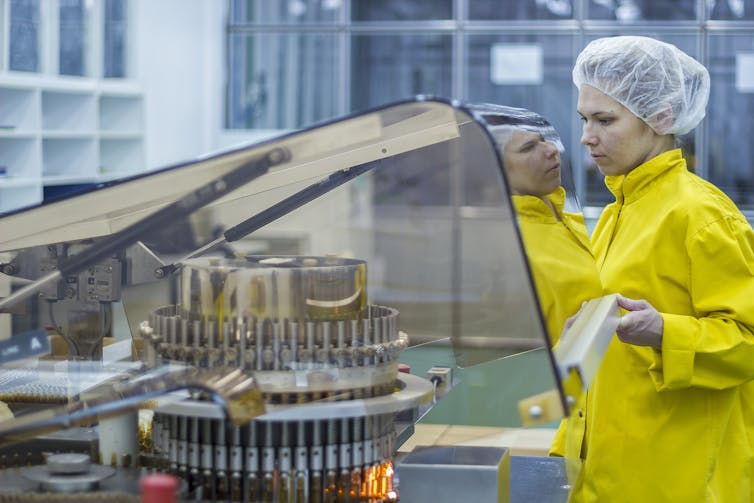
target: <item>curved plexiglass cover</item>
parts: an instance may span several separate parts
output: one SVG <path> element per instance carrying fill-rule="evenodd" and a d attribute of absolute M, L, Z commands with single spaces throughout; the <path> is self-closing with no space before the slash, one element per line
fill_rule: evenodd
<path fill-rule="evenodd" d="M 453 367 L 455 386 L 425 417 L 425 421 L 492 426 L 521 425 L 520 403 L 529 397 L 555 390 L 563 403 L 538 303 L 491 126 L 505 109 L 420 98 L 337 119 L 305 130 L 101 186 L 75 195 L 0 216 L 0 259 L 14 291 L 38 282 L 52 271 L 62 271 L 62 278 L 53 278 L 2 310 L 14 313 L 13 332 L 52 326 L 71 330 L 66 338 L 69 358 L 87 358 L 97 352 L 76 355 L 75 322 L 61 322 L 76 300 L 112 307 L 122 304 L 126 319 L 124 332 L 106 315 L 105 335 L 116 340 L 139 337 L 139 323 L 164 304 L 175 304 L 200 313 L 217 308 L 211 278 L 193 292 L 190 283 L 215 274 L 210 257 L 239 262 L 266 255 L 282 264 L 291 257 L 336 257 L 360 265 L 352 283 L 367 288 L 332 298 L 322 297 L 323 306 L 346 299 L 378 305 L 397 311 L 396 340 L 409 340 L 394 363 L 409 363 L 412 373 L 424 377 L 431 366 Z M 169 254 L 149 254 L 157 263 L 137 261 L 127 251 L 169 230 L 193 212 L 225 233 L 198 254 L 189 249 Z M 244 301 L 250 317 L 261 308 L 254 291 Z M 286 317 L 295 317 L 296 303 L 291 301 Z M 82 259 L 88 251 L 94 259 L 91 264 Z"/>

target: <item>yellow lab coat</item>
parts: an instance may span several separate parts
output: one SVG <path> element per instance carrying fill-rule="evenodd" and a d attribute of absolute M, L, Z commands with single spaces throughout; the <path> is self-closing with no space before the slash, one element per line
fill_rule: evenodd
<path fill-rule="evenodd" d="M 551 343 L 555 344 L 559 338 L 566 319 L 578 311 L 582 302 L 601 295 L 602 287 L 591 249 L 583 215 L 564 211 L 565 191 L 562 187 L 548 196 L 558 214 L 558 218 L 543 200 L 535 196 L 513 196 L 512 198 L 532 274 Z"/>
<path fill-rule="evenodd" d="M 605 288 L 631 298 L 646 299 L 662 314 L 664 324 L 662 350 L 625 344 L 614 337 L 587 396 L 585 449 L 586 459 L 570 500 L 577 502 L 696 502 L 737 503 L 754 501 L 752 478 L 754 443 L 754 326 L 754 232 L 736 206 L 718 188 L 689 172 L 679 149 L 663 153 L 624 176 L 606 176 L 606 184 L 617 200 L 606 207 L 593 232 L 593 249 Z"/>

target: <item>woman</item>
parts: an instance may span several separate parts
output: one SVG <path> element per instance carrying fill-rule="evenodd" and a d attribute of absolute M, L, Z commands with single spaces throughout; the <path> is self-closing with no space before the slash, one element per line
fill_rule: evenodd
<path fill-rule="evenodd" d="M 566 191 L 562 184 L 560 151 L 564 149 L 553 127 L 540 117 L 535 126 L 498 126 L 492 130 L 502 154 L 503 164 L 542 312 L 551 346 L 557 344 L 567 319 L 577 311 L 585 301 L 603 295 L 603 289 L 590 244 L 583 216 L 580 212 L 565 211 Z M 569 480 L 575 480 L 581 469 L 582 446 L 585 421 L 583 413 L 576 412 L 568 420 L 563 422 L 550 450 L 551 455 L 564 457 Z"/>
<path fill-rule="evenodd" d="M 579 309 L 582 302 L 601 295 L 602 288 L 590 246 L 583 215 L 576 212 L 565 211 L 566 191 L 561 185 L 561 142 L 550 125 L 540 118 L 528 126 L 501 125 L 491 128 L 502 154 L 503 164 L 525 247 L 551 344 L 557 343 L 566 319 Z M 525 111 L 521 110 L 515 115 L 520 116 Z M 526 110 L 526 115 L 535 115 Z"/>
<path fill-rule="evenodd" d="M 734 203 L 713 185 L 689 172 L 674 137 L 692 131 L 704 116 L 709 90 L 709 74 L 703 66 L 672 45 L 644 37 L 611 37 L 592 41 L 577 58 L 572 77 L 579 90 L 578 111 L 583 120 L 582 141 L 600 169 L 616 200 L 605 208 L 592 234 L 592 246 L 606 291 L 620 293 L 619 303 L 626 312 L 590 389 L 587 399 L 583 470 L 573 489 L 571 501 L 650 502 L 753 502 L 752 469 L 754 442 L 754 323 L 754 232 Z"/>
<path fill-rule="evenodd" d="M 558 135 L 549 123 L 539 116 L 528 111 L 513 109 L 508 116 L 528 119 L 516 121 L 527 125 L 504 125 L 491 128 L 502 154 L 503 164 L 542 312 L 551 345 L 557 344 L 567 319 L 577 311 L 585 301 L 603 295 L 603 289 L 590 244 L 583 216 L 579 211 L 566 211 L 566 191 L 562 184 L 561 152 L 563 147 Z M 564 457 L 569 480 L 575 480 L 581 469 L 582 445 L 585 422 L 580 399 L 576 410 L 568 420 L 563 422 L 550 450 L 551 455 Z"/>

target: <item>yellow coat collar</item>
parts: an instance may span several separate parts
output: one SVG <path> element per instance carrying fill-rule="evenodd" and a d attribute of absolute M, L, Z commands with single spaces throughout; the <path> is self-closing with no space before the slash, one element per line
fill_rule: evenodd
<path fill-rule="evenodd" d="M 522 218 L 539 221 L 543 223 L 557 223 L 558 220 L 549 207 L 540 197 L 525 195 L 513 195 L 512 200 L 518 216 Z M 558 215 L 562 218 L 566 195 L 565 189 L 560 186 L 557 190 L 545 197 L 551 201 Z"/>
<path fill-rule="evenodd" d="M 661 154 L 638 166 L 625 175 L 605 176 L 605 185 L 615 197 L 617 201 L 628 204 L 638 199 L 647 192 L 651 185 L 655 180 L 671 170 L 680 169 L 686 169 L 686 163 L 682 155 L 681 149 L 672 149 Z"/>

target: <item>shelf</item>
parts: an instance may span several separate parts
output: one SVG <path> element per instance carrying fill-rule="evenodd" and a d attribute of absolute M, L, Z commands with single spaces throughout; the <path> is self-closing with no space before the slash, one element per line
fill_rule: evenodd
<path fill-rule="evenodd" d="M 21 139 L 33 139 L 37 138 L 39 134 L 37 131 L 27 130 L 6 129 L 0 128 L 0 138 Z"/>
<path fill-rule="evenodd" d="M 110 173 L 132 173 L 143 172 L 145 169 L 142 142 L 138 139 L 102 139 L 100 142 L 100 163 L 99 170 L 102 175 L 106 175 Z"/>
<path fill-rule="evenodd" d="M 143 120 L 142 103 L 140 97 L 110 96 L 100 96 L 99 107 L 99 126 L 102 131 L 131 131 L 143 129 Z"/>
<path fill-rule="evenodd" d="M 30 90 L 4 87 L 0 87 L 0 132 L 7 133 L 20 130 L 34 130 L 39 129 L 39 94 L 34 90 Z"/>
<path fill-rule="evenodd" d="M 0 213 L 9 211 L 41 202 L 43 197 L 43 192 L 41 184 L 37 183 L 32 185 L 11 185 L 7 186 L 0 184 Z"/>
<path fill-rule="evenodd" d="M 139 174 L 145 170 L 144 139 L 144 106 L 140 88 L 134 81 L 106 81 L 102 80 L 32 75 L 27 76 L 0 72 L 0 165 L 6 172 L 0 174 L 0 213 L 43 201 L 46 187 L 65 185 L 98 183 Z"/>
<path fill-rule="evenodd" d="M 80 93 L 51 91 L 45 90 L 42 94 L 42 129 L 47 130 L 78 131 L 90 131 L 97 128 L 96 102 L 93 95 Z"/>
<path fill-rule="evenodd" d="M 78 131 L 74 130 L 44 130 L 42 134 L 43 139 L 73 139 L 71 140 L 89 139 L 93 138 L 97 135 L 95 131 L 88 131 L 82 130 Z"/>
<path fill-rule="evenodd" d="M 0 166 L 4 168 L 7 176 L 30 179 L 41 176 L 41 159 L 39 151 L 37 147 L 39 142 L 36 138 L 20 138 L 0 137 Z"/>
<path fill-rule="evenodd" d="M 97 183 L 101 181 L 96 175 L 86 176 L 61 175 L 57 176 L 48 176 L 44 178 L 44 185 L 47 186 L 71 185 L 78 184 L 90 184 Z"/>
<path fill-rule="evenodd" d="M 141 141 L 142 137 L 142 131 L 119 131 L 115 132 L 111 131 L 101 131 L 99 135 L 100 139 L 105 140 L 137 140 Z"/>
<path fill-rule="evenodd" d="M 69 177 L 94 177 L 97 173 L 97 145 L 95 139 L 44 139 L 42 151 L 44 183 L 47 183 L 47 178 L 64 176 Z"/>
<path fill-rule="evenodd" d="M 39 185 L 39 178 L 21 178 L 10 176 L 0 176 L 0 190 L 5 189 Z"/>

